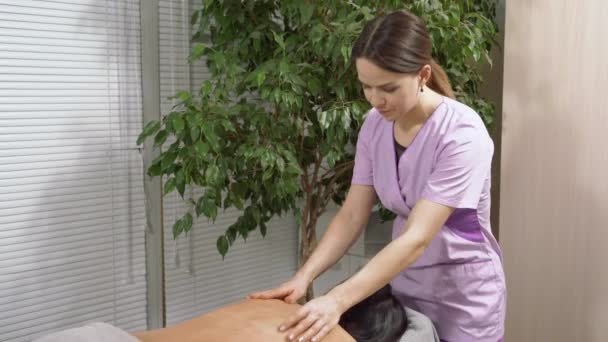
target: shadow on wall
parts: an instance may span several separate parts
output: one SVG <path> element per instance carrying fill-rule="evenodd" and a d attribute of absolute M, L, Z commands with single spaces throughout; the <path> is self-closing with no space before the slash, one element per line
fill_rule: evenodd
<path fill-rule="evenodd" d="M 491 223 L 493 234 L 500 241 L 499 232 L 500 182 L 501 139 L 502 122 L 503 73 L 504 57 L 505 0 L 498 0 L 496 20 L 499 28 L 499 34 L 497 40 L 499 46 L 495 46 L 490 54 L 493 62 L 492 66 L 488 65 L 484 65 L 482 72 L 485 81 L 484 86 L 481 90 L 481 95 L 492 101 L 495 105 L 496 111 L 495 121 L 490 133 L 494 142 L 495 148 L 492 165 L 491 216 Z"/>

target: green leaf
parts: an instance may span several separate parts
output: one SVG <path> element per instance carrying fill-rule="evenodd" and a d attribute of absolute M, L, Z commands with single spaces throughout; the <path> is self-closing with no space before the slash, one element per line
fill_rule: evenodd
<path fill-rule="evenodd" d="M 175 98 L 177 98 L 184 102 L 191 100 L 191 94 L 187 91 L 179 91 L 176 96 L 172 97 Z"/>
<path fill-rule="evenodd" d="M 283 173 L 285 170 L 285 162 L 283 158 L 279 157 L 276 160 L 276 164 L 278 168 L 280 173 Z"/>
<path fill-rule="evenodd" d="M 160 176 L 162 173 L 162 169 L 160 160 L 150 166 L 147 172 L 148 176 L 153 177 Z"/>
<path fill-rule="evenodd" d="M 196 205 L 196 212 L 197 216 L 204 215 L 204 216 L 213 220 L 217 217 L 217 206 L 215 200 L 215 194 L 209 188 L 202 197 L 200 197 Z"/>
<path fill-rule="evenodd" d="M 196 206 L 195 207 L 195 212 L 198 218 L 199 216 L 205 212 L 204 201 L 205 203 L 205 197 L 203 196 L 201 196 L 197 202 Z"/>
<path fill-rule="evenodd" d="M 480 61 L 481 55 L 480 51 L 476 49 L 476 50 L 473 51 L 473 57 L 476 62 Z"/>
<path fill-rule="evenodd" d="M 263 172 L 263 181 L 266 181 L 273 177 L 273 171 L 272 169 L 268 169 Z"/>
<path fill-rule="evenodd" d="M 152 135 L 156 133 L 160 128 L 160 122 L 158 121 L 151 121 L 146 124 L 146 125 L 143 130 L 138 137 L 136 144 L 140 145 L 144 142 L 147 137 Z"/>
<path fill-rule="evenodd" d="M 182 171 L 183 170 L 179 170 L 176 175 L 175 180 L 176 178 L 176 186 L 181 197 L 184 198 L 185 186 L 186 185 L 184 175 Z"/>
<path fill-rule="evenodd" d="M 279 69 L 280 75 L 284 75 L 288 74 L 290 70 L 289 67 L 288 63 L 283 59 L 279 64 Z"/>
<path fill-rule="evenodd" d="M 177 134 L 181 133 L 185 127 L 185 123 L 182 117 L 177 115 L 174 115 L 172 119 L 172 126 Z"/>
<path fill-rule="evenodd" d="M 258 207 L 257 206 L 253 206 L 255 207 L 252 207 L 252 215 L 256 223 L 260 223 L 261 219 L 261 213 Z"/>
<path fill-rule="evenodd" d="M 247 184 L 241 182 L 237 182 L 232 184 L 230 188 L 231 193 L 235 194 L 238 197 L 244 197 L 247 190 Z"/>
<path fill-rule="evenodd" d="M 205 80 L 207 81 L 204 81 L 201 87 L 201 94 L 204 98 L 205 97 L 211 94 L 213 88 L 213 84 L 209 80 Z"/>
<path fill-rule="evenodd" d="M 203 135 L 207 141 L 208 141 L 211 146 L 211 147 L 215 152 L 219 152 L 220 150 L 219 140 L 218 140 L 217 136 L 214 131 L 212 126 L 208 123 L 207 123 L 202 126 Z"/>
<path fill-rule="evenodd" d="M 184 217 L 182 222 L 183 230 L 187 233 L 191 230 L 193 223 L 193 218 L 191 214 L 189 213 L 187 213 Z"/>
<path fill-rule="evenodd" d="M 351 124 L 351 112 L 349 108 L 345 106 L 344 111 L 341 116 L 343 129 L 348 130 Z"/>
<path fill-rule="evenodd" d="M 200 137 L 201 131 L 198 127 L 192 127 L 190 131 L 190 136 L 193 142 L 194 141 L 198 141 L 199 137 Z"/>
<path fill-rule="evenodd" d="M 168 151 L 166 151 L 161 155 L 162 157 L 160 165 L 161 165 L 161 171 L 166 173 L 170 169 L 175 166 L 175 161 L 178 155 L 176 151 L 171 149 Z"/>
<path fill-rule="evenodd" d="M 176 239 L 177 239 L 184 229 L 183 224 L 181 219 L 180 219 L 176 221 L 173 226 L 173 238 Z"/>
<path fill-rule="evenodd" d="M 160 130 L 155 137 L 153 146 L 156 147 L 162 146 L 166 141 L 168 136 L 168 134 L 166 130 Z"/>
<path fill-rule="evenodd" d="M 246 222 L 242 222 L 238 227 L 238 231 L 241 236 L 242 236 L 244 241 L 246 241 L 247 238 L 249 233 L 249 228 L 246 224 Z"/>
<path fill-rule="evenodd" d="M 265 79 L 266 79 L 266 76 L 264 72 L 258 72 L 256 76 L 256 82 L 258 87 L 259 87 L 263 84 Z"/>
<path fill-rule="evenodd" d="M 191 63 L 197 60 L 198 60 L 205 54 L 207 50 L 207 46 L 205 44 L 201 43 L 196 43 L 193 47 L 190 54 L 189 58 L 189 62 Z"/>
<path fill-rule="evenodd" d="M 324 129 L 324 130 L 329 128 L 330 122 L 329 118 L 330 116 L 328 111 L 322 111 L 318 113 L 318 118 L 321 128 Z"/>
<path fill-rule="evenodd" d="M 169 193 L 175 189 L 176 185 L 176 180 L 175 178 L 171 178 L 164 184 L 164 188 L 163 195 L 165 195 Z"/>
<path fill-rule="evenodd" d="M 242 201 L 241 197 L 237 197 L 237 195 L 235 195 L 232 199 L 232 201 L 235 207 L 240 210 L 243 210 L 244 206 L 243 199 Z"/>
<path fill-rule="evenodd" d="M 229 243 L 227 238 L 223 235 L 218 238 L 216 243 L 217 249 L 221 256 L 224 258 L 227 252 L 229 247 Z"/>
<path fill-rule="evenodd" d="M 335 151 L 330 151 L 326 156 L 327 163 L 330 168 L 332 168 L 335 166 L 336 160 L 336 156 L 334 152 Z"/>
<path fill-rule="evenodd" d="M 237 233 L 237 229 L 234 224 L 226 231 L 225 237 L 226 236 L 230 245 L 232 245 L 236 239 Z"/>
<path fill-rule="evenodd" d="M 226 63 L 226 58 L 225 53 L 219 52 L 220 51 L 216 51 L 210 56 L 209 57 L 211 61 L 213 61 L 218 69 L 223 69 Z"/>
<path fill-rule="evenodd" d="M 341 49 L 341 54 L 343 58 L 344 62 L 344 64 L 348 64 L 350 60 L 350 50 L 348 46 L 342 46 Z"/>
<path fill-rule="evenodd" d="M 208 154 L 209 150 L 209 146 L 200 140 L 196 142 L 193 147 L 195 151 L 198 156 L 204 157 Z"/>
<path fill-rule="evenodd" d="M 206 169 L 205 174 L 205 179 L 208 184 L 212 184 L 214 185 L 218 183 L 220 179 L 220 172 L 218 167 L 216 164 L 212 164 Z"/>
<path fill-rule="evenodd" d="M 221 123 L 224 128 L 228 131 L 234 133 L 236 133 L 237 132 L 234 125 L 231 121 L 227 120 L 223 120 Z"/>
<path fill-rule="evenodd" d="M 195 25 L 197 23 L 201 10 L 197 10 L 192 14 L 190 23 L 191 25 Z"/>
<path fill-rule="evenodd" d="M 301 24 L 305 25 L 305 24 L 309 22 L 313 14 L 315 6 L 311 4 L 309 4 L 303 1 L 300 1 L 300 5 L 299 7 L 301 18 Z"/>
<path fill-rule="evenodd" d="M 265 237 L 266 237 L 267 231 L 267 227 L 265 223 L 263 222 L 261 222 L 260 225 L 260 231 L 262 236 Z"/>
<path fill-rule="evenodd" d="M 277 42 L 283 51 L 284 49 L 285 51 L 285 44 L 284 40 L 282 36 L 276 32 L 272 31 L 275 42 Z"/>

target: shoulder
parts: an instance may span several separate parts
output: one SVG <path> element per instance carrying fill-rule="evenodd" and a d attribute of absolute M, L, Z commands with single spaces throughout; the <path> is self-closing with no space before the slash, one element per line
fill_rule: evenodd
<path fill-rule="evenodd" d="M 479 114 L 473 109 L 465 104 L 447 97 L 442 105 L 444 106 L 438 125 L 442 135 L 441 144 L 446 145 L 456 145 L 469 144 L 474 145 L 477 150 L 493 151 L 493 142 L 485 125 Z"/>
<path fill-rule="evenodd" d="M 384 120 L 379 112 L 375 108 L 371 108 L 367 113 L 360 129 L 359 136 L 360 140 L 362 138 L 369 141 L 380 131 L 381 127 L 385 120 Z"/>
<path fill-rule="evenodd" d="M 467 105 L 454 99 L 446 98 L 444 101 L 446 117 L 452 129 L 468 128 L 481 130 L 487 133 L 487 130 L 479 114 L 473 109 Z"/>
<path fill-rule="evenodd" d="M 363 130 L 372 130 L 376 129 L 379 125 L 381 125 L 384 120 L 379 112 L 374 108 L 372 108 L 366 113 L 364 121 L 361 128 Z"/>

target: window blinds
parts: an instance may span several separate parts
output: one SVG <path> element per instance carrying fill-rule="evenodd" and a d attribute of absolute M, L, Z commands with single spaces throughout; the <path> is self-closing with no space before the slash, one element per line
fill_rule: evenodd
<path fill-rule="evenodd" d="M 142 117 L 141 100 L 139 0 L 64 0 L 58 1 L 0 0 L 0 341 L 27 341 L 46 333 L 80 325 L 90 321 L 104 321 L 128 330 L 146 329 L 144 230 L 145 223 L 142 160 L 134 141 L 141 128 Z"/>

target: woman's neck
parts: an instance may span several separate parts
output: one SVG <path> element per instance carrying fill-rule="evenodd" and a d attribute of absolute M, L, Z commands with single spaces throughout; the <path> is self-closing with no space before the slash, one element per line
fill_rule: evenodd
<path fill-rule="evenodd" d="M 409 112 L 403 115 L 396 120 L 396 124 L 399 129 L 404 131 L 408 131 L 413 128 L 424 124 L 442 102 L 444 97 L 427 87 L 425 87 L 424 92 L 420 93 L 417 105 Z"/>

